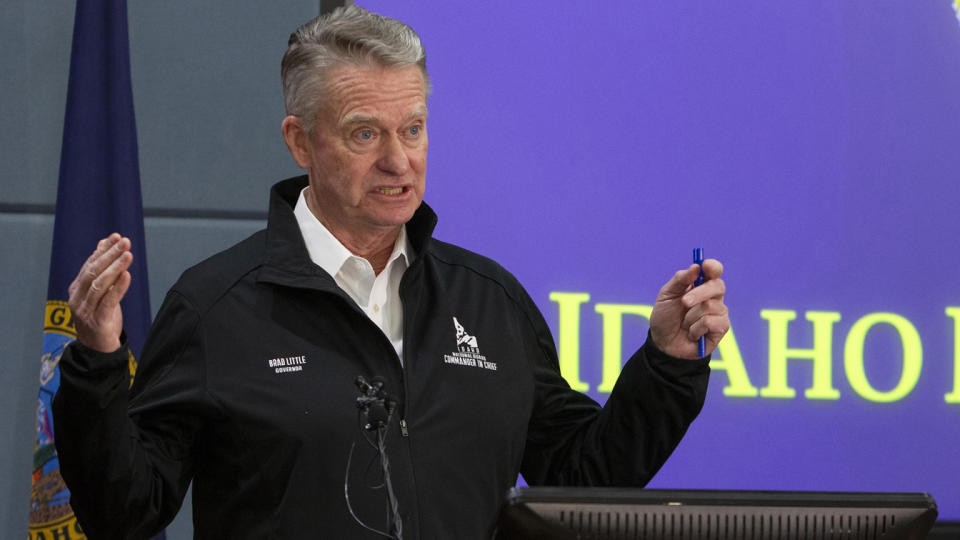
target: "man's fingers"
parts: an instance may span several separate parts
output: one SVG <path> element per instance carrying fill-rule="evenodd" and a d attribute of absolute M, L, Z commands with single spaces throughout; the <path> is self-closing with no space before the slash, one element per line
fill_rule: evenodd
<path fill-rule="evenodd" d="M 98 241 L 97 248 L 95 249 L 94 256 L 102 254 L 119 241 L 122 237 L 117 233 L 111 233 L 109 236 Z"/>
<path fill-rule="evenodd" d="M 672 278 L 661 289 L 660 294 L 674 295 L 678 296 L 684 294 L 696 280 L 701 270 L 700 266 L 692 263 L 688 268 L 676 272 Z M 703 262 L 702 269 L 705 280 L 705 284 L 692 290 L 701 289 L 711 282 L 719 279 L 723 273 L 723 265 L 717 259 L 707 259 Z M 691 300 L 701 300 L 714 295 L 717 293 L 704 294 L 706 291 L 696 294 Z M 688 307 L 698 302 L 694 301 L 688 305 L 685 299 L 684 302 Z M 711 286 L 707 291 L 716 291 Z M 725 287 L 721 287 L 721 296 Z"/>
<path fill-rule="evenodd" d="M 68 287 L 68 293 L 72 300 L 78 300 L 78 294 L 85 294 L 86 290 L 89 289 L 91 283 L 97 276 L 97 272 L 93 270 L 97 260 L 114 244 L 120 239 L 120 235 L 116 233 L 112 233 L 111 235 L 98 241 L 96 248 L 88 257 L 78 272 L 78 274 Z"/>
<path fill-rule="evenodd" d="M 95 249 L 88 258 L 87 261 L 91 263 L 94 261 L 120 239 L 120 235 L 116 233 L 112 233 L 111 235 L 98 241 L 97 245 Z"/>
<path fill-rule="evenodd" d="M 715 259 L 706 259 L 703 263 L 703 271 L 705 279 L 708 280 L 716 279 L 721 277 L 723 273 L 723 266 L 721 262 Z"/>
<path fill-rule="evenodd" d="M 103 298 L 117 283 L 120 278 L 127 270 L 132 262 L 133 256 L 129 251 L 124 251 L 105 269 L 91 282 L 87 296 L 89 305 L 98 305 Z"/>
<path fill-rule="evenodd" d="M 683 295 L 682 301 L 685 307 L 690 308 L 709 299 L 716 298 L 722 298 L 725 293 L 725 283 L 722 279 L 716 278 L 705 282 L 703 285 L 691 289 Z"/>
<path fill-rule="evenodd" d="M 110 265 L 130 249 L 130 240 L 115 233 L 99 242 L 97 248 L 90 256 L 81 269 L 75 281 L 77 289 L 81 292 L 90 287 Z M 103 290 L 102 283 L 98 283 L 96 288 Z"/>
<path fill-rule="evenodd" d="M 115 308 L 120 302 L 130 286 L 131 280 L 131 275 L 128 271 L 124 270 L 118 277 L 111 287 L 104 293 L 100 303 L 101 307 L 108 310 Z"/>
<path fill-rule="evenodd" d="M 710 335 L 722 337 L 729 330 L 730 324 L 727 314 L 718 315 L 706 315 L 700 318 L 689 327 L 688 334 L 688 338 L 692 341 L 698 340 L 702 336 L 706 336 Z"/>
<path fill-rule="evenodd" d="M 78 324 L 91 324 L 95 325 L 102 299 L 117 282 L 121 275 L 126 272 L 132 261 L 133 255 L 129 252 L 130 242 L 127 238 L 116 237 L 112 239 L 109 237 L 100 243 L 94 255 L 100 254 L 93 261 L 86 263 L 70 287 L 69 292 L 69 305 L 75 316 Z M 124 293 L 127 287 L 122 287 Z"/>
<path fill-rule="evenodd" d="M 679 270 L 674 275 L 660 290 L 660 296 L 670 296 L 674 297 L 683 295 L 694 282 L 699 274 L 699 267 L 695 264 L 691 264 L 691 266 L 683 270 Z"/>
<path fill-rule="evenodd" d="M 688 309 L 684 315 L 683 321 L 680 328 L 688 329 L 694 326 L 698 320 L 705 317 L 716 316 L 727 316 L 728 312 L 727 306 L 719 298 L 711 298 Z"/>
<path fill-rule="evenodd" d="M 111 235 L 99 241 L 95 249 L 87 259 L 82 269 L 86 274 L 91 275 L 91 267 L 93 267 L 97 261 L 102 256 L 119 241 L 122 239 L 118 233 L 112 233 Z"/>

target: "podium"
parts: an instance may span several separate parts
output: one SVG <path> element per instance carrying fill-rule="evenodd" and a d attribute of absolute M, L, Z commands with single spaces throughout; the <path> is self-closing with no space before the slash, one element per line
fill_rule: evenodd
<path fill-rule="evenodd" d="M 879 493 L 685 490 L 651 490 L 627 488 L 589 488 L 533 487 L 510 489 L 493 537 L 498 540 L 566 539 L 749 540 L 812 539 L 861 539 L 910 540 L 926 538 L 937 517 L 936 503 L 927 493 Z"/>

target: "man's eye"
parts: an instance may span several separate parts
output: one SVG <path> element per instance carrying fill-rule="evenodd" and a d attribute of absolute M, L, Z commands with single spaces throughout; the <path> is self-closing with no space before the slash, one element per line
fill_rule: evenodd
<path fill-rule="evenodd" d="M 421 131 L 421 126 L 417 125 L 413 125 L 408 128 L 408 135 L 412 137 L 418 137 Z"/>
<path fill-rule="evenodd" d="M 356 136 L 358 140 L 364 141 L 368 141 L 374 139 L 374 133 L 372 129 L 361 129 L 356 132 Z"/>

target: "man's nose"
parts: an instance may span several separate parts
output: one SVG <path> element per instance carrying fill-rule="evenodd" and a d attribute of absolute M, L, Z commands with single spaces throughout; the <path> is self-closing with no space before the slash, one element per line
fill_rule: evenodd
<path fill-rule="evenodd" d="M 381 151 L 382 152 L 377 164 L 381 170 L 390 174 L 399 176 L 405 174 L 409 169 L 409 159 L 406 152 L 406 149 L 398 137 L 393 136 L 383 139 Z"/>

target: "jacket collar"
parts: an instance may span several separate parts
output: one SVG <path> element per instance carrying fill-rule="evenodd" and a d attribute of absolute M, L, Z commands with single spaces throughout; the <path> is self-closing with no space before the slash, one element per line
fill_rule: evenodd
<path fill-rule="evenodd" d="M 304 175 L 277 182 L 271 190 L 266 237 L 266 251 L 263 265 L 258 275 L 258 280 L 271 282 L 289 286 L 325 289 L 336 289 L 337 285 L 330 275 L 312 262 L 308 253 L 293 210 L 300 193 L 308 184 L 308 177 Z M 437 222 L 437 216 L 427 204 L 422 202 L 406 227 L 409 240 L 419 260 L 426 254 L 429 248 L 432 234 Z"/>

